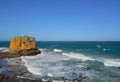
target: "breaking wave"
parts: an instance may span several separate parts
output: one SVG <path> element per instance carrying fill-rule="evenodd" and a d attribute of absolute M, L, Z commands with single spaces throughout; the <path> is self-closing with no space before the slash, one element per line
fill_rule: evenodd
<path fill-rule="evenodd" d="M 57 75 L 58 77 L 58 73 L 61 73 L 60 70 L 61 69 L 63 68 L 62 65 L 61 61 L 67 60 L 68 59 L 60 54 L 55 54 L 57 53 L 53 52 L 42 51 L 42 53 L 37 55 L 38 56 L 23 56 L 21 57 L 23 61 L 24 63 L 25 61 L 25 65 L 30 72 L 34 74 L 44 76 L 48 76 L 52 77 L 53 75 L 56 76 Z M 34 59 L 34 63 L 33 61 Z"/>
<path fill-rule="evenodd" d="M 92 61 L 96 60 L 91 57 L 87 56 L 86 56 L 82 54 L 78 53 L 74 53 L 70 52 L 71 53 L 61 53 L 64 55 L 68 57 L 73 58 L 79 59 L 83 61 L 92 60 Z"/>
<path fill-rule="evenodd" d="M 62 50 L 60 49 L 53 49 L 54 52 L 62 52 Z"/>
<path fill-rule="evenodd" d="M 105 66 L 109 66 L 120 67 L 120 59 L 104 59 L 103 62 Z"/>
<path fill-rule="evenodd" d="M 101 46 L 99 45 L 95 45 L 99 48 L 101 48 Z"/>
<path fill-rule="evenodd" d="M 36 75 L 39 75 L 43 77 L 53 77 L 51 78 L 64 77 L 70 79 L 79 78 L 77 77 L 81 75 L 80 74 L 85 72 L 87 71 L 81 71 L 80 69 L 86 68 L 87 67 L 83 64 L 85 63 L 81 64 L 80 61 L 72 60 L 68 57 L 69 56 L 64 55 L 68 53 L 63 53 L 61 54 L 53 52 L 42 51 L 42 53 L 37 55 L 38 56 L 23 56 L 21 57 L 24 63 L 26 64 L 23 64 L 27 67 L 28 71 Z M 93 60 L 93 59 L 87 56 L 86 56 L 78 54 L 79 55 L 80 55 L 80 57 L 78 57 L 77 56 L 75 53 L 76 57 L 77 58 L 81 59 L 79 58 L 82 57 L 80 58 L 85 57 L 81 60 L 83 61 L 88 60 Z M 74 55 L 74 53 L 70 53 L 71 56 L 71 54 Z M 71 76 L 71 75 L 75 75 L 76 76 Z M 34 63 L 33 61 L 34 59 Z M 74 70 L 75 69 L 77 70 Z"/>
<path fill-rule="evenodd" d="M 95 75 L 98 73 L 102 75 L 104 75 L 104 72 L 102 72 L 102 73 L 97 70 L 98 69 L 102 70 L 102 69 L 107 70 L 107 67 L 106 68 L 102 68 L 102 66 L 108 66 L 120 67 L 120 59 L 113 59 L 98 57 L 97 58 L 90 56 L 79 53 L 69 52 L 67 53 L 62 51 L 62 53 L 56 53 L 53 48 L 52 52 L 45 49 L 39 49 L 42 50 L 42 53 L 35 56 L 23 56 L 21 57 L 23 61 L 25 66 L 26 66 L 28 71 L 36 75 L 41 76 L 44 80 L 44 77 L 51 78 L 53 78 L 64 77 L 68 79 L 72 79 L 79 78 L 79 76 L 84 76 L 90 78 L 90 79 L 94 77 L 98 77 Z M 115 70 L 111 70 L 110 73 L 113 71 Z M 99 66 L 101 66 L 101 69 L 100 68 Z M 89 61 L 86 60 L 91 60 Z M 81 61 L 78 61 L 79 60 Z"/>
<path fill-rule="evenodd" d="M 3 47 L 1 47 L 0 50 L 2 52 L 8 52 L 9 50 L 9 48 Z"/>

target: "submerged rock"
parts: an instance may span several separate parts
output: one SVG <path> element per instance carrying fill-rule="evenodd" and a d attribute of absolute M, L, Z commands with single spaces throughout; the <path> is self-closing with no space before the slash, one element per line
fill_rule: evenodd
<path fill-rule="evenodd" d="M 18 78 L 14 76 L 12 77 L 6 75 L 0 74 L 0 82 L 42 82 L 42 80 L 40 79 L 35 79 L 37 80 L 33 79 L 35 80 L 24 78 Z"/>
<path fill-rule="evenodd" d="M 120 67 L 117 68 L 120 69 Z"/>

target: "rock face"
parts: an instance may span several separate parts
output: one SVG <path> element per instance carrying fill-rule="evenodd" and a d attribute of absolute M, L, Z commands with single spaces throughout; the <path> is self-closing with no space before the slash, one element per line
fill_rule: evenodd
<path fill-rule="evenodd" d="M 14 37 L 11 42 L 10 45 L 10 52 L 8 53 L 15 55 L 22 55 L 20 56 L 25 55 L 29 55 L 36 54 L 40 53 L 39 48 L 38 50 L 37 45 L 35 39 L 32 37 L 25 36 L 21 37 Z"/>

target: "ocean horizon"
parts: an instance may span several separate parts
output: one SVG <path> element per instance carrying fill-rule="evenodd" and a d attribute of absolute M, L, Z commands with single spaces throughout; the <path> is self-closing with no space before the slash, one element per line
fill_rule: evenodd
<path fill-rule="evenodd" d="M 0 33 L 0 82 L 10 81 L 11 82 L 120 82 L 120 0 L 0 0 L 0 28 L 1 26 Z"/>

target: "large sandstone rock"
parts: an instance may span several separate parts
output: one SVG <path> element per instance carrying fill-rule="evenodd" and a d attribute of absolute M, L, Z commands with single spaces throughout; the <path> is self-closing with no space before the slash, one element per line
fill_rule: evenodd
<path fill-rule="evenodd" d="M 40 53 L 39 48 L 38 50 L 37 45 L 35 39 L 32 37 L 24 36 L 22 37 L 14 37 L 11 42 L 10 45 L 10 54 L 13 54 L 16 55 L 14 54 L 18 55 L 16 54 L 21 55 L 27 55 L 36 54 Z"/>

